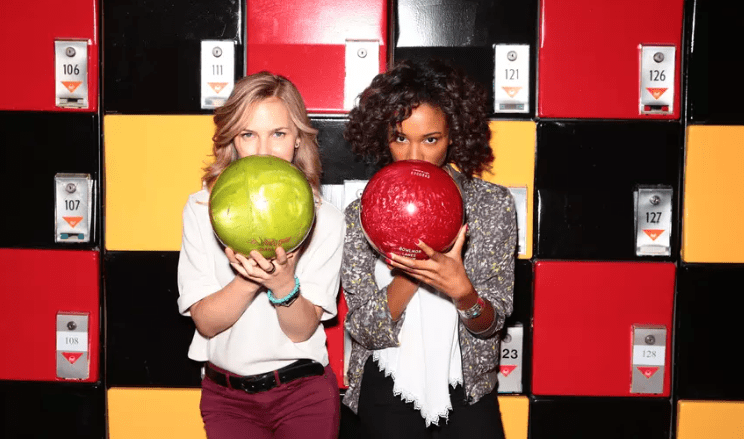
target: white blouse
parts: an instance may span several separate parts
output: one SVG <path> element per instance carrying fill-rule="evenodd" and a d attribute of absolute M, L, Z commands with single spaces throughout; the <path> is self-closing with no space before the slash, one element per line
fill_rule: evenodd
<path fill-rule="evenodd" d="M 195 332 L 188 354 L 191 359 L 198 361 L 209 361 L 219 367 L 239 375 L 250 375 L 263 373 L 283 367 L 299 359 L 312 359 L 324 365 L 328 365 L 328 356 L 325 344 L 326 338 L 323 326 L 319 325 L 314 334 L 304 342 L 294 343 L 284 333 L 280 327 L 276 311 L 269 301 L 266 292 L 262 289 L 232 327 L 209 339 Z M 205 188 L 189 197 L 183 213 L 183 236 L 178 268 L 179 310 L 182 315 L 190 316 L 189 308 L 195 303 L 225 287 L 236 275 L 212 229 L 208 211 L 209 192 Z M 301 293 L 303 297 L 324 310 L 321 320 L 332 319 L 337 313 L 336 301 L 340 286 L 340 271 L 344 234 L 344 215 L 329 202 L 322 202 L 316 213 L 315 226 L 306 248 L 297 263 L 295 273 L 300 282 Z"/>

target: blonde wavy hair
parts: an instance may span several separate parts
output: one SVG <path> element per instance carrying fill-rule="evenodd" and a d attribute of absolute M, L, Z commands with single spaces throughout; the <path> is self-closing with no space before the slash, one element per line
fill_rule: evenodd
<path fill-rule="evenodd" d="M 321 165 L 317 140 L 318 130 L 312 127 L 303 99 L 296 87 L 285 77 L 267 72 L 260 72 L 243 78 L 237 81 L 230 96 L 223 106 L 217 108 L 214 115 L 215 133 L 212 139 L 214 161 L 204 168 L 203 182 L 210 191 L 220 174 L 229 164 L 238 159 L 238 155 L 233 143 L 234 138 L 239 135 L 245 127 L 243 122 L 254 105 L 266 99 L 274 97 L 282 101 L 288 110 L 292 122 L 298 130 L 299 145 L 291 162 L 304 173 L 316 195 L 320 192 Z"/>

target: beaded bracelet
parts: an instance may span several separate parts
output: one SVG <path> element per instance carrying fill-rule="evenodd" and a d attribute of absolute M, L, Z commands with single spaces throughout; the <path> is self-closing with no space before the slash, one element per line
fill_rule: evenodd
<path fill-rule="evenodd" d="M 274 306 L 289 306 L 299 297 L 300 287 L 299 279 L 295 275 L 295 286 L 293 290 L 289 294 L 283 298 L 279 299 L 276 298 L 270 289 L 267 291 L 269 300 Z"/>

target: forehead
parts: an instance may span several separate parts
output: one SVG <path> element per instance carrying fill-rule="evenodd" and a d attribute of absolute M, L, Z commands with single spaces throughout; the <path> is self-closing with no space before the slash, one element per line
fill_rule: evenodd
<path fill-rule="evenodd" d="M 270 97 L 256 102 L 248 106 L 241 117 L 239 124 L 244 127 L 250 125 L 254 126 L 275 125 L 280 125 L 294 127 L 290 115 L 289 110 L 284 102 L 278 98 L 274 97 Z"/>
<path fill-rule="evenodd" d="M 438 131 L 443 132 L 447 130 L 447 124 L 446 117 L 440 108 L 424 103 L 414 108 L 409 117 L 399 124 L 398 129 L 407 132 L 424 132 L 428 133 Z"/>

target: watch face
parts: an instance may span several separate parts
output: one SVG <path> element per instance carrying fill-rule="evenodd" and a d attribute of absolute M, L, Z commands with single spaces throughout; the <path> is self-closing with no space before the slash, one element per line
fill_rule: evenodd
<path fill-rule="evenodd" d="M 292 297 L 288 300 L 280 304 L 280 305 L 288 307 L 288 306 L 292 305 L 295 300 L 300 296 L 300 292 L 299 287 L 296 292 L 292 295 Z"/>

